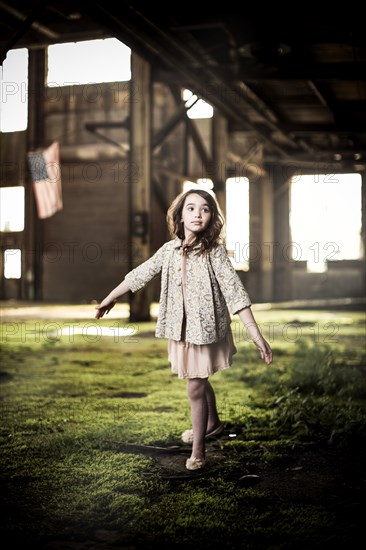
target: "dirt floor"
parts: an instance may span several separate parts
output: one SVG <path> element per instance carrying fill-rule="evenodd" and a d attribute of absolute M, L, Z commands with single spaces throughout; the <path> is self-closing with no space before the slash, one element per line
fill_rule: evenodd
<path fill-rule="evenodd" d="M 255 485 L 263 491 L 278 499 L 301 502 L 321 501 L 328 502 L 339 500 L 348 502 L 350 507 L 361 506 L 362 501 L 366 504 L 366 490 L 365 451 L 358 454 L 346 455 L 336 450 L 319 446 L 301 449 L 296 449 L 290 454 L 286 450 L 286 456 L 270 466 L 261 463 L 251 464 L 242 463 L 232 474 L 232 480 L 239 482 L 243 486 L 251 486 Z M 227 458 L 221 447 L 220 442 L 230 439 L 225 433 L 220 439 L 207 442 L 207 460 L 204 468 L 196 472 L 188 472 L 185 467 L 185 461 L 190 455 L 190 445 L 158 447 L 136 446 L 120 447 L 125 452 L 140 452 L 147 455 L 153 456 L 161 468 L 163 478 L 175 483 L 193 481 L 199 478 L 211 477 L 221 470 Z"/>
<path fill-rule="evenodd" d="M 332 513 L 338 530 L 330 536 L 329 545 L 322 536 L 321 544 L 316 540 L 310 545 L 293 546 L 290 542 L 265 546 L 258 546 L 258 550 L 270 549 L 303 550 L 335 550 L 339 549 L 352 550 L 363 547 L 360 541 L 363 533 L 366 508 L 366 497 L 365 452 L 346 455 L 324 447 L 315 447 L 301 450 L 296 450 L 270 467 L 260 463 L 252 464 L 243 464 L 233 471 L 229 480 L 235 482 L 242 487 L 254 487 L 267 497 L 266 503 L 271 502 L 273 508 L 290 505 L 295 507 L 300 505 L 325 510 Z M 174 446 L 121 446 L 121 451 L 126 452 L 141 453 L 153 457 L 160 466 L 162 478 L 170 483 L 172 491 L 181 483 L 194 483 L 200 480 L 214 478 L 221 472 L 227 458 L 221 449 L 219 441 L 213 440 L 207 444 L 207 460 L 205 468 L 198 472 L 188 472 L 185 468 L 185 460 L 190 454 L 190 445 Z M 127 539 L 124 545 L 122 533 L 115 531 L 97 530 L 90 539 L 82 541 L 70 540 L 52 540 L 42 546 L 42 550 L 139 550 L 156 548 L 153 544 L 133 544 Z M 159 541 L 159 549 L 171 549 L 171 545 L 165 546 Z M 201 544 L 185 547 L 194 550 L 201 548 Z M 203 548 L 216 548 L 214 540 L 211 545 Z M 241 541 L 237 548 L 246 548 Z M 229 435 L 225 434 L 219 440 L 227 439 Z M 177 543 L 174 548 L 184 548 Z M 231 540 L 228 547 L 233 548 Z"/>

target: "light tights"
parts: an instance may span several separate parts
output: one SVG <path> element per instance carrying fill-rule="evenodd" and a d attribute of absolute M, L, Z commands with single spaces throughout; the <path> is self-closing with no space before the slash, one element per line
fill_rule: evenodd
<path fill-rule="evenodd" d="M 206 433 L 217 427 L 220 422 L 216 406 L 216 400 L 214 391 L 207 378 L 203 379 L 197 378 L 188 380 L 187 390 L 190 403 L 193 434 L 192 456 L 199 458 L 205 458 L 205 437 Z"/>

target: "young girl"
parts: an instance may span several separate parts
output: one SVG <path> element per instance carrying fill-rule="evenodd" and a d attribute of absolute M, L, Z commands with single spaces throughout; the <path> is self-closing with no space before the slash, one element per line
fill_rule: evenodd
<path fill-rule="evenodd" d="M 191 412 L 192 428 L 182 434 L 183 441 L 192 443 L 192 455 L 185 463 L 188 470 L 197 470 L 205 465 L 205 439 L 218 435 L 224 430 L 217 411 L 215 393 L 209 381 L 210 376 L 231 366 L 232 358 L 236 351 L 230 327 L 231 315 L 238 314 L 250 337 L 259 349 L 262 358 L 268 366 L 272 361 L 272 350 L 262 335 L 252 313 L 250 299 L 239 277 L 231 263 L 221 239 L 224 220 L 215 198 L 208 192 L 201 190 L 190 190 L 176 197 L 168 211 L 167 219 L 172 239 L 166 243 L 149 259 L 128 273 L 125 278 L 97 307 L 96 318 L 100 318 L 111 310 L 119 297 L 129 291 L 136 292 L 161 272 L 161 287 L 158 318 L 156 328 L 156 337 L 168 339 L 168 355 L 172 370 L 179 378 L 186 379 Z"/>

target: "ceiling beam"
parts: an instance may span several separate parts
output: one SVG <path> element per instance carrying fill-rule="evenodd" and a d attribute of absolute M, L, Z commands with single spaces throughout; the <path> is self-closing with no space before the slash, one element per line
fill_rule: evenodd
<path fill-rule="evenodd" d="M 335 63 L 322 63 L 318 61 L 315 63 L 305 63 L 299 58 L 295 63 L 282 67 L 271 65 L 260 65 L 257 61 L 249 62 L 240 62 L 240 78 L 247 82 L 261 82 L 277 80 L 287 80 L 294 81 L 299 80 L 303 81 L 306 80 L 327 81 L 331 80 L 338 81 L 364 81 L 366 73 L 366 61 Z"/>
<path fill-rule="evenodd" d="M 245 113 L 248 104 L 238 92 L 229 85 L 227 80 L 222 78 L 217 70 L 213 70 L 207 63 L 202 61 L 196 52 L 190 51 L 186 44 L 181 43 L 142 14 L 129 5 L 122 8 L 118 18 L 109 12 L 101 2 L 95 0 L 89 4 L 89 15 L 108 27 L 122 40 L 141 55 L 146 56 L 148 51 L 152 61 L 156 56 L 164 62 L 175 72 L 181 75 L 181 85 L 190 89 L 196 94 L 209 102 L 229 118 L 240 119 L 245 128 L 260 133 L 263 140 L 275 152 L 281 157 L 289 158 L 288 150 L 272 139 L 273 130 L 258 130 L 257 126 L 249 121 Z M 214 83 L 218 91 L 207 98 L 207 88 L 210 83 Z M 280 128 L 275 129 L 280 132 Z"/>
<path fill-rule="evenodd" d="M 30 28 L 32 28 L 39 33 L 51 40 L 56 41 L 59 35 L 47 27 L 36 21 L 37 18 L 46 6 L 46 0 L 39 0 L 28 16 L 25 15 L 4 2 L 0 1 L 0 9 L 6 12 L 16 19 L 17 23 L 22 22 L 15 25 L 15 31 L 13 35 L 6 43 L 2 45 L 0 52 L 0 64 L 1 66 L 6 57 L 9 50 L 11 50 L 25 34 Z"/>
<path fill-rule="evenodd" d="M 347 119 L 342 121 L 337 121 L 337 123 L 331 123 L 327 124 L 321 123 L 283 123 L 282 126 L 283 130 L 290 133 L 302 134 L 306 135 L 311 133 L 318 134 L 330 133 L 343 134 L 362 133 L 366 135 L 366 129 L 365 122 L 361 120 L 357 121 Z"/>

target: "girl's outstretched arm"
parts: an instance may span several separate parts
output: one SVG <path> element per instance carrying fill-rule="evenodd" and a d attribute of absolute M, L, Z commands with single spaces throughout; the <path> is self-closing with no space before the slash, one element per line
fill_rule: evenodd
<path fill-rule="evenodd" d="M 130 290 L 129 286 L 124 279 L 119 285 L 112 290 L 106 298 L 104 298 L 102 302 L 96 307 L 97 313 L 96 311 L 95 317 L 98 319 L 102 317 L 110 311 L 114 306 L 117 301 L 117 299 Z"/>
<path fill-rule="evenodd" d="M 238 312 L 239 317 L 243 323 L 246 328 L 249 335 L 251 339 L 259 349 L 262 358 L 266 363 L 268 365 L 272 363 L 272 351 L 270 346 L 263 336 L 256 322 L 250 307 L 246 307 L 248 308 L 243 309 Z"/>

